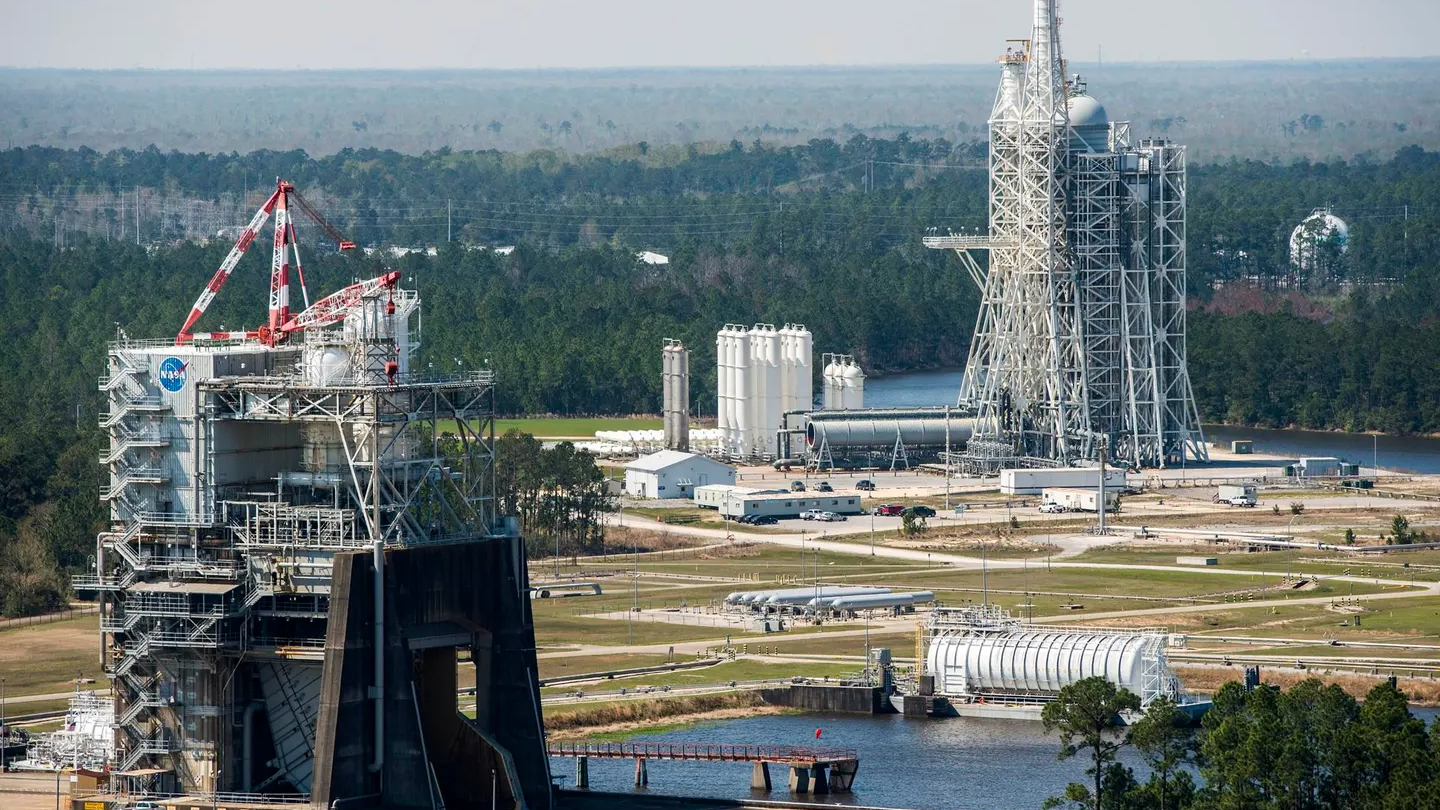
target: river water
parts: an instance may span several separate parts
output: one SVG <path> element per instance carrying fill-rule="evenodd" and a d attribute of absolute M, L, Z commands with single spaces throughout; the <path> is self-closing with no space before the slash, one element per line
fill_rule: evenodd
<path fill-rule="evenodd" d="M 1440 473 L 1440 439 L 1420 437 L 1382 436 L 1298 430 L 1277 430 L 1203 425 L 1207 441 L 1229 442 L 1236 439 L 1252 439 L 1256 451 L 1296 458 L 1311 456 L 1334 456 L 1369 467 L 1377 462 L 1382 469 L 1411 473 Z M 899 374 L 867 379 L 865 383 L 865 405 L 876 408 L 954 405 L 957 398 L 962 372 L 959 368 Z"/>
<path fill-rule="evenodd" d="M 821 797 L 816 803 L 949 810 L 1038 810 L 1047 797 L 1059 795 L 1069 781 L 1085 781 L 1083 760 L 1057 761 L 1058 739 L 1045 733 L 1039 722 L 974 718 L 906 719 L 899 715 L 868 716 L 808 714 L 768 716 L 700 724 L 655 735 L 636 735 L 634 741 L 807 745 L 823 744 L 858 749 L 860 766 L 852 793 Z M 700 763 L 649 761 L 649 793 L 724 799 L 755 798 L 793 800 L 785 787 L 788 769 L 771 766 L 772 791 L 768 797 L 748 789 L 751 765 L 740 763 Z M 633 791 L 634 764 L 627 760 L 592 760 L 589 766 L 592 790 Z M 573 785 L 574 760 L 553 759 L 551 771 Z M 1144 780 L 1144 766 L 1131 751 L 1121 758 Z M 1414 713 L 1433 723 L 1438 710 L 1416 708 Z M 815 741 L 815 729 L 822 729 L 821 740 Z"/>

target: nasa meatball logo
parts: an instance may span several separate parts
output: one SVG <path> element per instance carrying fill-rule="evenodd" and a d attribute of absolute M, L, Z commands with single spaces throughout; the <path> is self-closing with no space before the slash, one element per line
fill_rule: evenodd
<path fill-rule="evenodd" d="M 170 392 L 178 392 L 184 387 L 186 379 L 186 364 L 176 357 L 168 357 L 159 365 L 159 382 L 164 389 Z"/>

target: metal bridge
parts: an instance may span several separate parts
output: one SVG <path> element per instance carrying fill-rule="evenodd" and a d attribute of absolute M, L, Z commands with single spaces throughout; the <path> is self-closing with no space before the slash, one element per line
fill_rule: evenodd
<path fill-rule="evenodd" d="M 789 789 L 795 793 L 850 792 L 859 762 L 858 750 L 851 748 L 749 744 L 625 742 L 561 742 L 547 745 L 550 757 L 576 758 L 576 788 L 588 788 L 588 759 L 633 759 L 636 764 L 635 783 L 637 787 L 648 785 L 648 775 L 645 763 L 649 760 L 665 760 L 703 762 L 753 762 L 752 788 L 769 790 L 771 786 L 768 765 L 773 764 L 790 767 Z"/>

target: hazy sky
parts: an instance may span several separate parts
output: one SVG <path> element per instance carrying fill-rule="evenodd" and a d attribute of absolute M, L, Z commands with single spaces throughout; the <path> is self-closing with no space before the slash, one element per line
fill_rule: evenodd
<path fill-rule="evenodd" d="M 0 64 L 21 67 L 100 68 L 527 68 L 651 66 L 907 64 L 989 62 L 1003 49 L 1003 39 L 1028 34 L 1031 0 L 726 0 L 720 3 L 677 0 L 301 0 L 252 4 L 206 0 L 0 0 Z M 1062 0 L 1063 42 L 1072 61 L 1093 61 L 1100 47 L 1106 61 L 1230 60 L 1440 55 L 1440 0 Z"/>

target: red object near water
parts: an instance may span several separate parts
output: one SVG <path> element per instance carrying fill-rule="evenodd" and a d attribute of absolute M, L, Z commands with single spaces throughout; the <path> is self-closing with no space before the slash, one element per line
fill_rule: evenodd
<path fill-rule="evenodd" d="M 820 739 L 822 734 L 822 728 L 817 727 L 815 734 L 815 739 Z"/>

